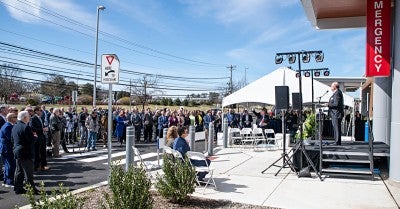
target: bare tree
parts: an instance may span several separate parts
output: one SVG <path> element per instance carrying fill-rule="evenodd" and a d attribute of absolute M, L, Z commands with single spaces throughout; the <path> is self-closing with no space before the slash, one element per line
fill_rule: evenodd
<path fill-rule="evenodd" d="M 144 76 L 138 79 L 132 83 L 132 95 L 134 95 L 137 101 L 137 103 L 141 104 L 143 109 L 148 102 L 156 92 L 161 90 L 157 90 L 158 77 L 156 76 L 150 76 L 144 75 Z"/>
<path fill-rule="evenodd" d="M 42 81 L 40 88 L 42 94 L 44 94 L 50 96 L 62 96 L 62 97 L 66 96 L 71 95 L 71 91 L 77 89 L 77 84 L 74 83 L 76 82 L 71 81 L 67 82 L 63 76 L 54 74 L 53 75 L 49 75 L 46 81 Z"/>
<path fill-rule="evenodd" d="M 6 104 L 11 94 L 16 93 L 19 95 L 23 93 L 24 93 L 21 82 L 17 80 L 16 79 L 20 73 L 19 67 L 17 65 L 7 64 L 2 64 L 4 65 L 0 65 L 0 96 L 4 101 Z"/>

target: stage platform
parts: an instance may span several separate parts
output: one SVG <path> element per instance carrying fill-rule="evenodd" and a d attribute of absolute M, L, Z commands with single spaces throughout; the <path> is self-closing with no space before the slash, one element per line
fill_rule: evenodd
<path fill-rule="evenodd" d="M 333 145 L 334 140 L 323 140 L 323 145 L 322 149 L 325 155 L 334 155 L 338 153 L 345 155 L 349 157 L 349 159 L 354 158 L 361 156 L 369 156 L 369 147 L 368 142 L 352 141 L 342 141 L 342 145 L 338 146 L 339 145 Z M 315 163 L 316 167 L 319 167 L 319 141 L 315 141 L 311 140 L 310 145 L 305 145 L 305 149 L 311 160 Z M 382 142 L 374 142 L 374 157 L 390 157 L 390 146 Z M 305 157 L 301 157 L 299 150 L 298 152 L 294 154 L 293 158 L 293 162 L 297 169 L 301 168 L 306 165 L 307 165 Z"/>

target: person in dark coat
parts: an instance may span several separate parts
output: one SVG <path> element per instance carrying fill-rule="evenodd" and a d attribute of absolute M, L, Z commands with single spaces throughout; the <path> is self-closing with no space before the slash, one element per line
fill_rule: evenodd
<path fill-rule="evenodd" d="M 23 194 L 27 192 L 24 188 L 24 177 L 26 183 L 30 184 L 36 194 L 39 193 L 34 183 L 33 179 L 34 165 L 33 161 L 34 155 L 33 151 L 34 141 L 34 136 L 31 128 L 28 124 L 30 120 L 30 114 L 26 111 L 21 111 L 18 115 L 17 119 L 18 119 L 12 130 L 11 136 L 14 144 L 14 148 L 13 150 L 16 161 L 16 169 L 14 183 L 14 190 L 16 194 Z"/>
<path fill-rule="evenodd" d="M 252 124 L 253 120 L 252 116 L 249 114 L 247 109 L 245 109 L 242 116 L 241 121 L 243 123 L 241 123 L 244 128 L 252 128 Z"/>
<path fill-rule="evenodd" d="M 335 144 L 337 145 L 341 145 L 341 122 L 343 118 L 344 114 L 344 104 L 342 91 L 339 88 L 339 83 L 334 81 L 331 85 L 331 89 L 333 93 L 329 100 L 328 106 L 329 108 L 329 112 L 332 122 L 334 134 Z"/>
<path fill-rule="evenodd" d="M 145 143 L 149 143 L 150 142 L 152 138 L 152 134 L 153 120 L 151 112 L 149 108 L 148 108 L 145 113 L 143 117 L 144 131 L 144 141 Z"/>
<path fill-rule="evenodd" d="M 11 137 L 12 129 L 17 120 L 17 115 L 14 113 L 9 113 L 6 117 L 7 122 L 1 127 L 0 134 L 0 152 L 4 166 L 4 186 L 7 187 L 13 187 L 14 185 L 14 174 L 16 167 L 15 160 L 13 152 L 13 143 L 11 139 Z"/>
<path fill-rule="evenodd" d="M 44 122 L 42 119 L 42 111 L 39 107 L 35 107 L 33 110 L 34 113 L 29 124 L 37 138 L 35 145 L 35 161 L 34 159 L 35 170 L 46 170 L 48 169 L 46 155 L 46 140 L 44 132 L 47 131 L 47 127 L 44 127 Z"/>

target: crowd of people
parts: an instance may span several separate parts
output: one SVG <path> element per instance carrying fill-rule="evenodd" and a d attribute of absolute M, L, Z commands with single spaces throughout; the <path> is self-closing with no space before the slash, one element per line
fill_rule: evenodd
<path fill-rule="evenodd" d="M 68 144 L 75 146 L 84 147 L 85 151 L 96 151 L 96 144 L 99 140 L 103 147 L 107 147 L 108 111 L 101 108 L 89 110 L 83 106 L 79 112 L 74 108 L 52 108 L 46 109 L 45 105 L 33 107 L 29 106 L 19 109 L 2 105 L 0 109 L 0 153 L 4 167 L 3 178 L 3 187 L 14 187 L 15 193 L 21 194 L 26 192 L 23 186 L 23 181 L 29 182 L 37 193 L 33 180 L 34 171 L 50 170 L 47 161 L 47 157 L 61 158 L 60 149 L 63 149 L 64 153 L 69 153 Z M 222 112 L 216 110 L 200 111 L 188 110 L 181 106 L 178 110 L 173 110 L 165 108 L 152 110 L 149 108 L 142 110 L 135 108 L 131 111 L 123 108 L 116 108 L 112 110 L 112 135 L 121 145 L 125 142 L 126 130 L 127 126 L 135 126 L 136 142 L 151 143 L 163 137 L 164 128 L 168 128 L 166 139 L 166 145 L 172 148 L 179 137 L 187 131 L 190 125 L 195 126 L 195 131 L 205 131 L 205 137 L 208 141 L 210 123 L 214 123 L 215 141 L 218 133 L 222 131 Z M 231 109 L 225 114 L 229 127 L 250 127 L 254 124 L 266 129 L 272 116 L 265 108 L 259 113 L 253 110 L 252 116 L 245 108 L 239 115 Z M 253 124 L 253 115 L 256 117 Z"/>

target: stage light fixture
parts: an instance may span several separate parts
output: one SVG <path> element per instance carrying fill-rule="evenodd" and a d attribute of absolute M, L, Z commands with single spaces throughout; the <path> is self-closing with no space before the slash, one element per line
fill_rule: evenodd
<path fill-rule="evenodd" d="M 315 77 L 319 77 L 320 75 L 320 71 L 315 71 L 314 74 Z"/>
<path fill-rule="evenodd" d="M 298 71 L 296 74 L 296 78 L 299 78 L 300 77 L 300 73 Z"/>
<path fill-rule="evenodd" d="M 281 55 L 276 55 L 275 59 L 275 63 L 277 64 L 281 64 L 283 61 L 283 56 Z"/>
<path fill-rule="evenodd" d="M 310 77 L 311 74 L 310 71 L 306 71 L 304 74 L 305 77 Z"/>
<path fill-rule="evenodd" d="M 315 61 L 318 62 L 323 62 L 324 56 L 325 55 L 321 52 L 320 52 L 316 54 L 315 57 Z"/>
<path fill-rule="evenodd" d="M 293 54 L 289 55 L 288 61 L 290 65 L 291 64 L 292 64 L 296 62 L 296 54 Z"/>
<path fill-rule="evenodd" d="M 304 55 L 303 53 L 302 59 L 303 63 L 309 63 L 310 61 L 310 54 L 309 53 L 305 53 Z"/>
<path fill-rule="evenodd" d="M 325 71 L 324 72 L 324 76 L 329 76 L 330 74 L 331 73 L 327 70 Z"/>

